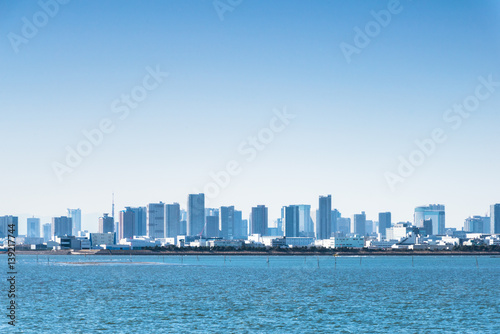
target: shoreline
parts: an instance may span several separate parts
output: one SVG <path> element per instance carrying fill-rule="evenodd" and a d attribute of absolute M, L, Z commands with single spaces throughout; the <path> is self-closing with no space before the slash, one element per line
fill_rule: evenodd
<path fill-rule="evenodd" d="M 78 251 L 68 250 L 46 251 L 37 251 L 17 250 L 16 255 L 41 255 L 46 256 L 55 255 L 59 256 L 68 255 L 85 256 L 89 255 L 102 256 L 496 256 L 500 257 L 500 252 L 483 251 L 388 251 L 374 251 L 326 252 L 296 252 L 290 251 L 286 252 L 272 251 L 264 251 L 260 252 L 256 251 L 164 251 L 142 250 L 92 250 Z"/>

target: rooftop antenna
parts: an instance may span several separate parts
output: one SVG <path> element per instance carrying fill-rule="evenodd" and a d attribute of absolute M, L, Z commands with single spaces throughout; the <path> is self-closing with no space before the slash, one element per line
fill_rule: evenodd
<path fill-rule="evenodd" d="M 112 194 L 112 216 L 114 219 L 114 210 L 115 206 L 114 201 L 114 191 Z"/>

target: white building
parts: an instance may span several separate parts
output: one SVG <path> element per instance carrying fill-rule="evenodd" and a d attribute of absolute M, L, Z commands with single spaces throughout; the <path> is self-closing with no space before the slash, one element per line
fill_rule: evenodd
<path fill-rule="evenodd" d="M 89 238 L 91 246 L 92 249 L 97 248 L 102 245 L 111 245 L 115 244 L 116 239 L 115 237 L 115 233 L 109 232 L 107 233 L 91 233 L 89 234 Z"/>
<path fill-rule="evenodd" d="M 365 241 L 363 237 L 331 237 L 333 238 L 322 240 L 316 240 L 315 245 L 320 247 L 331 248 L 363 248 L 365 245 Z"/>
<path fill-rule="evenodd" d="M 156 240 L 146 237 L 136 237 L 132 238 L 128 238 L 120 239 L 119 243 L 117 244 L 122 245 L 130 246 L 130 249 L 142 249 L 146 247 L 152 247 L 161 246 L 161 242 L 160 240 Z"/>

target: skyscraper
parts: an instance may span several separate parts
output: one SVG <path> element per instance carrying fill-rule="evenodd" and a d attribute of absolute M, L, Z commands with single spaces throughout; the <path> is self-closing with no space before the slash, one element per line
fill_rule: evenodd
<path fill-rule="evenodd" d="M 340 217 L 338 218 L 337 219 L 337 232 L 340 236 L 344 236 L 350 233 L 351 229 L 351 219 L 346 217 Z"/>
<path fill-rule="evenodd" d="M 188 199 L 187 222 L 187 236 L 201 236 L 204 228 L 205 222 L 205 195 L 201 193 L 199 194 L 189 194 Z"/>
<path fill-rule="evenodd" d="M 220 210 L 220 235 L 218 235 L 224 239 L 233 239 L 235 227 L 235 213 L 234 206 L 223 206 Z"/>
<path fill-rule="evenodd" d="M 176 237 L 181 234 L 180 227 L 181 229 L 180 222 L 181 215 L 180 210 L 180 206 L 177 202 L 172 204 L 165 204 L 165 237 L 170 238 Z"/>
<path fill-rule="evenodd" d="M 391 216 L 391 212 L 383 212 L 379 213 L 379 233 L 384 237 L 386 237 L 386 229 L 391 227 L 392 225 Z"/>
<path fill-rule="evenodd" d="M 366 222 L 366 217 L 365 212 L 360 213 L 362 214 L 354 214 L 353 218 L 353 222 L 352 226 L 353 230 L 351 232 L 355 234 L 357 234 L 363 237 L 366 235 L 366 228 L 365 230 Z"/>
<path fill-rule="evenodd" d="M 299 237 L 299 206 L 293 205 L 285 207 L 284 208 L 284 229 L 283 227 L 285 237 Z"/>
<path fill-rule="evenodd" d="M 242 219 L 241 223 L 243 235 L 242 236 L 243 238 L 247 238 L 249 234 L 249 223 L 248 219 Z"/>
<path fill-rule="evenodd" d="M 27 237 L 31 237 L 38 238 L 40 237 L 40 219 L 38 218 L 33 218 L 35 217 L 31 218 L 27 218 Z"/>
<path fill-rule="evenodd" d="M 416 227 L 423 228 L 424 226 L 424 220 L 431 219 L 432 221 L 432 235 L 445 235 L 445 206 L 440 204 L 432 204 L 427 206 L 420 206 L 415 208 L 414 217 L 414 223 Z"/>
<path fill-rule="evenodd" d="M 233 238 L 235 239 L 239 239 L 243 238 L 247 236 L 247 231 L 245 227 L 243 225 L 242 215 L 242 211 L 236 210 L 234 210 L 234 225 Z"/>
<path fill-rule="evenodd" d="M 72 220 L 72 235 L 76 236 L 81 230 L 81 210 L 79 209 L 67 209 L 68 213 L 68 218 L 69 216 Z"/>
<path fill-rule="evenodd" d="M 490 223 L 491 225 L 490 217 L 472 216 L 474 217 L 469 217 L 465 220 L 464 225 L 464 229 L 462 229 L 466 232 L 477 233 L 489 233 L 490 229 Z M 487 229 L 484 228 L 487 227 Z"/>
<path fill-rule="evenodd" d="M 299 213 L 299 235 L 306 237 L 314 237 L 314 225 L 312 220 L 310 211 L 311 207 L 310 205 L 298 205 Z"/>
<path fill-rule="evenodd" d="M 0 218 L 0 238 L 8 238 L 8 236 L 13 233 L 8 232 L 13 229 L 14 231 L 13 236 L 16 237 L 18 236 L 18 217 L 14 216 L 3 216 L 1 217 Z M 9 226 L 9 225 L 13 225 L 14 226 Z"/>
<path fill-rule="evenodd" d="M 51 232 L 52 234 L 52 240 L 54 240 L 56 236 L 59 237 L 67 235 L 67 236 L 71 236 L 72 234 L 72 219 L 66 216 L 62 216 L 60 217 L 53 217 L 52 220 Z"/>
<path fill-rule="evenodd" d="M 147 208 L 145 207 L 126 207 L 125 210 L 130 210 L 134 212 L 134 218 L 133 235 L 136 236 L 147 236 Z"/>
<path fill-rule="evenodd" d="M 250 233 L 253 234 L 267 235 L 268 221 L 268 208 L 263 205 L 258 205 L 257 207 L 253 207 L 251 211 Z"/>
<path fill-rule="evenodd" d="M 114 233 L 115 231 L 115 226 L 113 217 L 110 217 L 108 213 L 104 213 L 103 215 L 104 216 L 99 218 L 99 233 L 110 233 L 108 232 Z"/>
<path fill-rule="evenodd" d="M 331 230 L 332 234 L 338 232 L 339 232 L 338 225 L 338 220 L 341 216 L 341 214 L 337 209 L 333 209 L 335 210 L 332 210 L 331 219 Z"/>
<path fill-rule="evenodd" d="M 316 225 L 316 239 L 329 239 L 331 236 L 331 195 L 326 196 L 319 196 L 319 208 L 317 212 Z"/>
<path fill-rule="evenodd" d="M 49 223 L 45 223 L 47 224 L 43 224 L 43 236 L 44 242 L 50 241 L 52 236 L 51 229 L 51 224 Z"/>
<path fill-rule="evenodd" d="M 212 238 L 219 237 L 220 235 L 219 226 L 220 228 L 220 221 L 219 210 L 217 209 L 206 209 L 206 225 L 204 228 L 203 232 L 203 236 L 207 238 Z"/>
<path fill-rule="evenodd" d="M 490 234 L 500 234 L 500 204 L 494 204 L 490 206 Z"/>
<path fill-rule="evenodd" d="M 129 207 L 128 207 L 124 210 L 120 211 L 119 225 L 119 232 L 118 239 L 131 238 L 133 238 L 134 234 L 135 212 Z"/>
<path fill-rule="evenodd" d="M 151 203 L 147 205 L 147 235 L 151 238 L 165 238 L 165 229 L 164 231 L 165 223 L 165 204 L 162 202 L 158 203 Z"/>

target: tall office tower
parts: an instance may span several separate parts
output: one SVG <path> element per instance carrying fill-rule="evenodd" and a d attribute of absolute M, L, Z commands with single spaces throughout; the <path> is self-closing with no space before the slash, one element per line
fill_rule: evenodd
<path fill-rule="evenodd" d="M 246 237 L 247 233 L 244 229 L 242 223 L 242 211 L 236 210 L 234 210 L 234 225 L 233 238 L 236 239 L 240 239 Z"/>
<path fill-rule="evenodd" d="M 386 235 L 386 229 L 391 227 L 392 225 L 391 216 L 391 212 L 383 212 L 379 213 L 379 232 L 385 239 Z"/>
<path fill-rule="evenodd" d="M 250 233 L 253 234 L 267 235 L 268 233 L 267 228 L 268 230 L 268 208 L 263 205 L 259 205 L 256 207 L 252 207 L 251 214 L 250 229 Z"/>
<path fill-rule="evenodd" d="M 179 235 L 186 236 L 187 234 L 187 221 L 185 220 L 181 220 L 180 223 L 180 231 Z"/>
<path fill-rule="evenodd" d="M 248 219 L 242 219 L 242 224 L 241 222 L 242 230 L 244 235 L 242 236 L 245 238 L 247 238 L 249 234 L 249 223 Z"/>
<path fill-rule="evenodd" d="M 277 229 L 279 232 L 278 236 L 283 236 L 284 234 L 283 220 L 282 218 L 278 218 L 276 221 L 276 225 Z M 284 216 L 284 213 L 283 214 Z"/>
<path fill-rule="evenodd" d="M 189 194 L 188 199 L 187 222 L 187 236 L 200 236 L 202 235 L 205 223 L 205 195 L 201 193 L 199 194 Z"/>
<path fill-rule="evenodd" d="M 126 207 L 125 210 L 120 211 L 119 224 L 118 239 L 131 238 L 133 238 L 134 234 L 135 212 L 130 207 Z"/>
<path fill-rule="evenodd" d="M 311 206 L 309 205 L 297 205 L 297 206 L 299 210 L 299 234 L 300 236 L 309 237 L 314 237 L 314 227 L 310 212 Z"/>
<path fill-rule="evenodd" d="M 133 235 L 136 236 L 146 236 L 147 234 L 147 208 L 145 207 L 126 207 L 125 210 L 130 210 L 134 212 L 134 216 Z"/>
<path fill-rule="evenodd" d="M 116 236 L 117 238 L 120 234 L 121 233 L 120 228 L 120 224 L 119 220 L 115 221 L 114 222 L 114 230 L 116 234 Z M 113 218 L 114 220 L 114 217 Z"/>
<path fill-rule="evenodd" d="M 284 236 L 287 237 L 299 237 L 299 223 L 300 225 L 299 216 L 299 206 L 293 205 L 289 205 L 291 206 L 284 207 Z"/>
<path fill-rule="evenodd" d="M 81 209 L 67 209 L 68 213 L 68 218 L 69 216 L 72 220 L 72 225 L 73 223 L 72 230 L 72 235 L 76 236 L 79 234 L 77 233 L 81 231 Z"/>
<path fill-rule="evenodd" d="M 432 219 L 432 235 L 445 235 L 445 206 L 438 204 L 432 204 L 427 206 L 420 206 L 415 208 L 414 217 L 414 225 L 420 228 L 424 227 L 424 220 L 428 219 Z"/>
<path fill-rule="evenodd" d="M 47 223 L 42 225 L 43 231 L 43 236 L 44 242 L 50 241 L 52 236 L 51 229 L 51 224 L 49 223 Z"/>
<path fill-rule="evenodd" d="M 108 213 L 104 213 L 103 215 L 104 216 L 99 218 L 99 233 L 110 233 L 108 232 L 114 233 L 115 231 L 115 226 L 113 217 L 110 217 Z"/>
<path fill-rule="evenodd" d="M 465 219 L 463 231 L 467 232 L 476 233 L 489 233 L 489 229 L 488 227 L 488 232 L 484 230 L 484 227 L 488 224 L 490 224 L 490 217 L 472 216 L 474 217 L 469 217 Z"/>
<path fill-rule="evenodd" d="M 490 234 L 500 234 L 500 204 L 494 204 L 490 206 Z"/>
<path fill-rule="evenodd" d="M 331 230 L 332 234 L 338 232 L 338 222 L 337 224 L 338 218 L 342 217 L 341 216 L 341 213 L 336 209 L 335 209 L 330 212 L 332 212 L 331 217 Z"/>
<path fill-rule="evenodd" d="M 316 219 L 316 230 L 315 228 L 316 239 L 320 240 L 323 239 L 330 239 L 332 231 L 331 230 L 331 195 L 326 196 L 319 196 L 319 208 L 316 214 L 317 218 Z"/>
<path fill-rule="evenodd" d="M 178 203 L 176 203 L 165 205 L 165 228 L 164 226 L 165 233 L 165 237 L 172 238 L 176 237 L 181 234 L 180 227 L 180 221 L 181 215 L 180 210 L 180 206 Z"/>
<path fill-rule="evenodd" d="M 423 228 L 425 232 L 426 235 L 432 235 L 433 227 L 433 223 L 432 219 L 425 219 L 423 223 Z"/>
<path fill-rule="evenodd" d="M 350 233 L 351 227 L 351 219 L 346 217 L 339 217 L 337 220 L 337 232 L 339 235 L 340 236 L 344 236 Z"/>
<path fill-rule="evenodd" d="M 353 227 L 352 233 L 357 234 L 363 237 L 366 235 L 366 231 L 365 227 L 366 223 L 366 216 L 364 211 L 360 214 L 354 214 L 352 227 Z"/>
<path fill-rule="evenodd" d="M 233 239 L 235 232 L 235 213 L 234 206 L 222 206 L 220 209 L 220 234 L 219 236 L 226 240 Z"/>
<path fill-rule="evenodd" d="M 373 233 L 376 233 L 376 223 L 372 220 L 366 220 L 365 223 L 365 234 L 369 235 Z"/>
<path fill-rule="evenodd" d="M 67 236 L 71 236 L 72 234 L 72 219 L 66 216 L 63 216 L 59 217 L 53 217 L 52 220 L 52 225 L 51 229 L 52 235 L 52 240 L 55 240 L 55 237 L 59 237 L 67 235 Z"/>
<path fill-rule="evenodd" d="M 9 235 L 13 235 L 15 237 L 19 236 L 18 235 L 18 217 L 14 216 L 4 216 L 0 217 L 0 238 L 8 238 Z M 14 233 L 10 233 L 10 232 L 13 228 Z M 13 225 L 14 226 L 9 226 L 9 225 Z"/>
<path fill-rule="evenodd" d="M 165 223 L 165 204 L 162 202 L 158 203 L 151 203 L 147 205 L 147 236 L 151 238 L 165 238 L 165 229 L 164 231 Z"/>
<path fill-rule="evenodd" d="M 187 211 L 183 209 L 180 210 L 181 217 L 181 221 L 187 221 Z"/>
<path fill-rule="evenodd" d="M 206 238 L 215 238 L 220 236 L 219 225 L 220 225 L 219 218 L 219 213 L 214 211 L 213 215 L 206 216 L 206 225 L 204 228 L 203 232 L 203 236 Z"/>
<path fill-rule="evenodd" d="M 35 217 L 31 218 L 27 218 L 27 237 L 32 237 L 39 238 L 40 236 L 40 219 L 38 218 L 33 218 Z"/>

